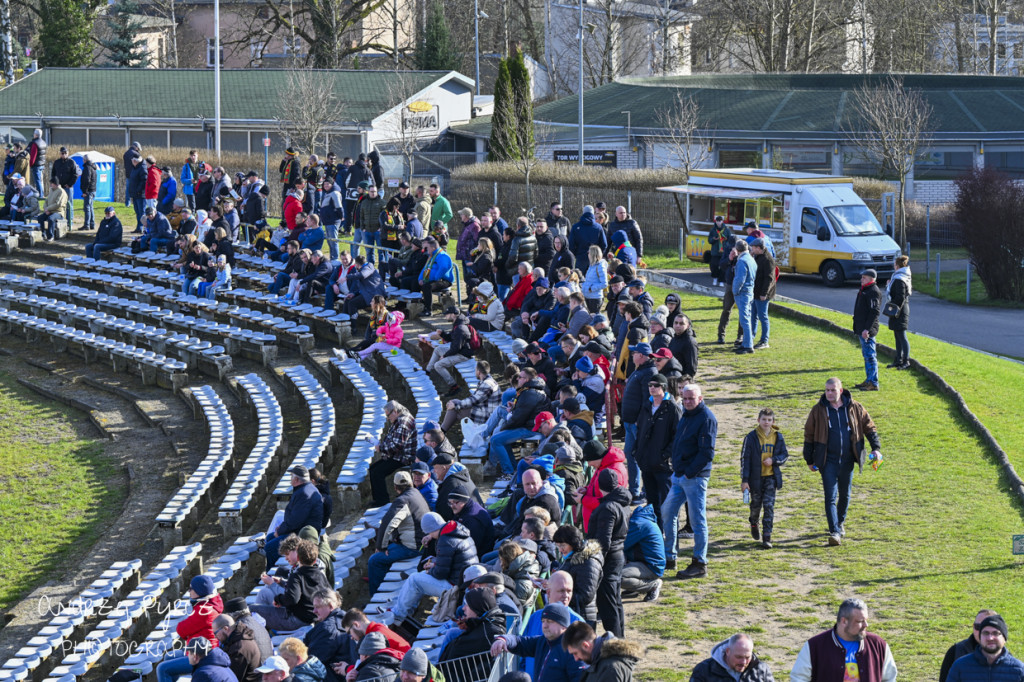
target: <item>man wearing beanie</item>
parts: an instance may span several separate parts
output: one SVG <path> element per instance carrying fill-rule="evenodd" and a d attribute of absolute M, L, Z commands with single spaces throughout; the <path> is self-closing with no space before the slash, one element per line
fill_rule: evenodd
<path fill-rule="evenodd" d="M 860 341 L 867 380 L 854 386 L 859 390 L 878 391 L 879 382 L 876 347 L 876 338 L 879 328 L 879 321 L 882 305 L 882 294 L 876 283 L 877 272 L 872 269 L 867 269 L 860 276 L 861 285 L 856 299 L 853 317 L 853 330 Z"/>
<path fill-rule="evenodd" d="M 213 579 L 206 575 L 197 575 L 190 580 L 189 593 L 192 612 L 176 625 L 176 632 L 181 641 L 187 644 L 195 638 L 204 638 L 210 647 L 217 647 L 219 643 L 214 633 L 213 622 L 223 611 L 223 602 L 215 587 Z M 157 667 L 157 682 L 172 682 L 179 677 L 191 673 L 192 665 L 181 651 L 174 651 L 162 662 Z M 225 656 L 229 666 L 231 661 Z"/>
<path fill-rule="evenodd" d="M 447 522 L 435 511 L 422 516 L 421 527 L 423 534 L 423 544 L 435 543 L 435 554 L 423 563 L 419 572 L 415 573 L 404 583 L 391 608 L 395 623 L 400 623 L 414 612 L 423 596 L 440 597 L 443 593 L 461 581 L 463 571 L 469 566 L 478 562 L 475 546 L 467 528 L 454 521 Z"/>
<path fill-rule="evenodd" d="M 414 648 L 406 653 L 400 664 L 400 682 L 433 682 L 437 677 L 433 668 L 429 661 L 426 653 L 421 648 Z"/>
<path fill-rule="evenodd" d="M 884 639 L 867 631 L 868 619 L 868 607 L 863 600 L 850 598 L 843 601 L 839 608 L 835 626 L 809 639 L 802 647 L 791 671 L 790 682 L 843 682 L 849 680 L 871 680 L 877 682 L 895 682 L 898 672 L 892 653 Z"/>
<path fill-rule="evenodd" d="M 532 677 L 533 682 L 554 682 L 565 680 L 578 679 L 582 671 L 582 664 L 574 659 L 562 646 L 562 635 L 572 622 L 569 608 L 560 602 L 546 605 L 541 614 L 542 635 L 530 637 L 511 635 L 502 635 L 496 639 L 490 650 L 492 656 L 497 656 L 506 650 L 519 656 L 532 657 L 533 662 Z"/>
<path fill-rule="evenodd" d="M 631 497 L 627 490 L 619 486 L 619 479 L 615 472 L 605 469 L 598 476 L 598 485 L 603 494 L 589 521 L 587 538 L 595 540 L 600 544 L 604 554 L 603 576 L 597 592 L 596 601 L 598 612 L 605 630 L 620 638 L 624 636 L 624 613 L 621 597 L 622 572 L 625 566 L 624 543 L 627 535 L 629 514 L 627 510 Z"/>
<path fill-rule="evenodd" d="M 639 467 L 647 501 L 654 511 L 659 527 L 661 526 L 661 509 L 670 488 L 672 446 L 675 436 L 677 425 L 682 416 L 682 409 L 668 394 L 668 379 L 659 372 L 651 377 L 644 388 L 647 393 L 647 400 L 640 410 L 637 421 L 636 462 Z"/>
<path fill-rule="evenodd" d="M 950 646 L 946 653 L 940 668 L 938 682 L 946 682 L 950 670 L 953 664 L 960 658 L 973 652 L 977 647 L 980 641 L 980 635 L 979 631 L 980 625 L 984 619 L 991 615 L 998 615 L 996 611 L 989 609 L 981 609 L 977 613 L 973 622 L 971 633 L 968 637 Z"/>
<path fill-rule="evenodd" d="M 274 648 L 269 634 L 262 619 L 253 616 L 244 596 L 225 601 L 223 613 L 231 616 L 236 622 L 245 626 L 252 632 L 261 655 L 261 659 L 265 660 L 274 653 Z"/>
<path fill-rule="evenodd" d="M 1006 648 L 1008 633 L 1007 625 L 1001 616 L 994 614 L 986 617 L 976 625 L 979 637 L 978 646 L 973 652 L 958 659 L 953 665 L 947 678 L 948 682 L 971 682 L 978 681 L 1009 682 L 1024 682 L 1024 664 L 1010 653 Z"/>
<path fill-rule="evenodd" d="M 449 643 L 440 656 L 439 667 L 447 680 L 482 680 L 488 677 L 490 670 L 490 663 L 475 655 L 488 652 L 497 637 L 506 633 L 506 615 L 498 606 L 494 594 L 490 589 L 474 588 L 466 592 L 464 606 L 464 632 Z M 445 663 L 462 659 L 468 656 L 476 656 L 470 661 L 460 661 L 454 665 Z"/>
<path fill-rule="evenodd" d="M 458 485 L 453 488 L 448 496 L 448 504 L 454 516 L 454 520 L 467 528 L 474 543 L 478 556 L 482 556 L 493 548 L 495 536 L 495 530 L 494 523 L 488 511 L 475 500 L 464 486 Z"/>

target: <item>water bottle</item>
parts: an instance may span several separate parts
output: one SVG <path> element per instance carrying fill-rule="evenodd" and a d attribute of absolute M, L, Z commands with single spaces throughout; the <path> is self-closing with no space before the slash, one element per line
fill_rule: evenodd
<path fill-rule="evenodd" d="M 743 501 L 746 505 L 750 503 L 750 493 L 749 489 L 745 489 L 743 492 Z"/>
<path fill-rule="evenodd" d="M 874 470 L 877 471 L 883 461 L 883 457 L 881 453 L 876 454 L 872 451 L 868 456 L 868 460 Z"/>

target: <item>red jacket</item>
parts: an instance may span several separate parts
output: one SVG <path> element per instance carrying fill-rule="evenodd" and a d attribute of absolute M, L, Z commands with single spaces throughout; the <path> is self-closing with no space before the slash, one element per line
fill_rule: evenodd
<path fill-rule="evenodd" d="M 395 650 L 399 652 L 403 655 L 409 651 L 411 647 L 408 641 L 403 638 L 392 631 L 386 626 L 382 624 L 374 622 L 370 622 L 366 630 L 367 634 L 373 632 L 377 632 L 383 635 L 387 641 L 387 648 Z M 397 654 L 395 657 L 400 659 L 403 657 Z"/>
<path fill-rule="evenodd" d="M 533 278 L 531 273 L 524 278 L 520 279 L 516 286 L 512 289 L 507 298 L 505 304 L 506 310 L 510 310 L 518 312 L 521 308 L 527 294 L 532 290 Z"/>
<path fill-rule="evenodd" d="M 223 612 L 223 603 L 219 594 L 215 594 L 212 598 L 198 602 L 194 605 L 192 613 L 176 625 L 176 632 L 181 639 L 187 642 L 196 637 L 203 636 L 215 646 L 219 646 L 219 642 L 214 633 L 212 625 L 215 618 Z"/>
<path fill-rule="evenodd" d="M 600 472 L 606 469 L 611 469 L 617 473 L 620 487 L 625 487 L 628 483 L 628 475 L 626 465 L 626 459 L 623 451 L 616 447 L 611 447 L 601 461 L 584 490 L 582 501 L 584 532 L 588 529 L 590 516 L 594 509 L 598 506 L 600 499 L 605 494 L 599 489 L 598 480 Z"/>
<path fill-rule="evenodd" d="M 161 171 L 155 164 L 150 166 L 149 165 L 146 185 L 145 187 L 144 198 L 148 200 L 152 199 L 154 200 L 158 198 L 161 181 Z"/>
<path fill-rule="evenodd" d="M 286 227 L 290 230 L 295 230 L 296 226 L 296 215 L 303 211 L 302 202 L 295 196 L 290 195 L 284 200 L 283 207 L 283 211 Z"/>

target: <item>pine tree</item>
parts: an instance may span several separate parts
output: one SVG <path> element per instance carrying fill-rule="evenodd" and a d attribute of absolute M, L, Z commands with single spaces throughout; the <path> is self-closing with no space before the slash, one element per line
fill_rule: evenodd
<path fill-rule="evenodd" d="M 433 0 L 430 4 L 421 42 L 416 54 L 417 68 L 421 70 L 440 70 L 444 71 L 457 70 L 460 66 L 460 57 L 452 38 L 442 2 L 438 0 Z"/>
<path fill-rule="evenodd" d="M 40 30 L 39 35 L 39 61 L 41 67 L 76 67 L 87 66 L 92 63 L 92 48 L 91 37 L 96 7 L 96 0 L 88 0 L 84 2 L 76 0 L 41 0 L 39 7 Z"/>
<path fill-rule="evenodd" d="M 106 65 L 125 68 L 149 66 L 150 58 L 146 48 L 146 41 L 138 37 L 142 26 L 136 17 L 139 13 L 139 5 L 133 0 L 117 0 L 109 7 L 107 15 L 109 21 L 110 37 L 100 42 L 109 54 Z"/>
<path fill-rule="evenodd" d="M 508 58 L 504 58 L 499 61 L 498 73 L 494 88 L 494 104 L 491 125 L 490 150 L 488 160 L 493 161 L 509 161 L 519 156 L 514 129 L 516 114 L 514 110 L 514 99 Z"/>
<path fill-rule="evenodd" d="M 508 59 L 509 64 L 510 86 L 512 98 L 512 111 L 514 118 L 513 124 L 517 131 L 518 149 L 516 150 L 519 156 L 525 158 L 532 158 L 535 148 L 532 99 L 530 77 L 522 51 L 517 45 Z"/>

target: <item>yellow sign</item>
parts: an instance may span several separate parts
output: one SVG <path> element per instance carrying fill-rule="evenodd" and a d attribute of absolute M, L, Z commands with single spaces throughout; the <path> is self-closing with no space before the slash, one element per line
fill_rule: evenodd
<path fill-rule="evenodd" d="M 409 111 L 414 112 L 420 113 L 430 111 L 434 105 L 424 101 L 416 101 L 411 103 L 407 107 Z"/>

